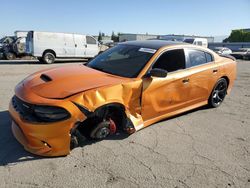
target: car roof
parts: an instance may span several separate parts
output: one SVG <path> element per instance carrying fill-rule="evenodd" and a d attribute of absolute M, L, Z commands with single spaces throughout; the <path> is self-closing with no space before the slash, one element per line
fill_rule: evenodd
<path fill-rule="evenodd" d="M 180 42 L 176 41 L 157 40 L 143 40 L 141 41 L 129 41 L 120 43 L 118 44 L 125 45 L 131 45 L 138 46 L 144 48 L 149 48 L 158 50 L 159 48 L 172 45 L 187 45 L 187 43 Z"/>

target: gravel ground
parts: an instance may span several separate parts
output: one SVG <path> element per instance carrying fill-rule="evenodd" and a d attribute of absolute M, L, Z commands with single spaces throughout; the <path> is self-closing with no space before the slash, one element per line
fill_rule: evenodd
<path fill-rule="evenodd" d="M 238 77 L 231 94 L 225 100 L 221 107 L 214 109 L 202 108 L 155 124 L 126 138 L 119 136 L 95 143 L 91 143 L 81 148 L 76 148 L 67 157 L 49 158 L 37 157 L 24 151 L 23 147 L 16 141 L 12 135 L 10 127 L 11 121 L 7 110 L 9 101 L 13 94 L 14 86 L 25 77 L 35 71 L 49 67 L 57 66 L 62 64 L 45 65 L 30 61 L 10 62 L 0 61 L 0 183 L 0 187 L 100 187 L 171 187 L 175 188 L 186 187 L 250 187 L 250 89 L 250 61 L 238 61 Z"/>

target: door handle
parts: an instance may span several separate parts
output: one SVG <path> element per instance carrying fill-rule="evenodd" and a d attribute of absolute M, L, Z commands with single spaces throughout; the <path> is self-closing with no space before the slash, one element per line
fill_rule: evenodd
<path fill-rule="evenodd" d="M 189 81 L 188 77 L 187 79 L 183 79 L 182 82 L 185 84 L 189 82 Z"/>
<path fill-rule="evenodd" d="M 77 44 L 75 44 L 75 47 L 77 47 Z"/>
<path fill-rule="evenodd" d="M 87 48 L 87 44 L 85 44 L 85 48 Z"/>
<path fill-rule="evenodd" d="M 218 71 L 219 70 L 215 69 L 214 68 L 213 73 L 217 73 Z"/>

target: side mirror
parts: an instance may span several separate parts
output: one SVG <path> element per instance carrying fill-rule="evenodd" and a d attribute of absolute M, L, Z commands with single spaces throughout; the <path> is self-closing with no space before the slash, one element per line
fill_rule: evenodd
<path fill-rule="evenodd" d="M 149 75 L 155 77 L 165 78 L 167 75 L 167 71 L 163 69 L 155 68 L 151 70 L 150 69 Z"/>

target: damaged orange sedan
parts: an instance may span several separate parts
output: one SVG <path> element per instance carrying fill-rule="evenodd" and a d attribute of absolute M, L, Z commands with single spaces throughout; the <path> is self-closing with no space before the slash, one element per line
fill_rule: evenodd
<path fill-rule="evenodd" d="M 236 75 L 236 62 L 233 58 L 220 56 L 208 49 L 183 43 L 155 40 L 135 41 L 121 43 L 99 55 L 87 64 L 68 65 L 36 72 L 25 79 L 16 86 L 15 94 L 10 103 L 9 110 L 13 120 L 12 125 L 12 131 L 18 141 L 31 153 L 44 156 L 61 156 L 69 154 L 70 150 L 86 139 L 103 139 L 112 134 L 121 131 L 131 134 L 158 121 L 207 104 L 212 107 L 218 107 L 232 88 Z"/>

